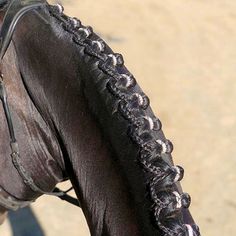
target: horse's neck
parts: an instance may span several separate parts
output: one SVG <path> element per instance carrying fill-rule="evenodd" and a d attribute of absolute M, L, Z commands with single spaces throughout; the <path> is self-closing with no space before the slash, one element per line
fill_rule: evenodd
<path fill-rule="evenodd" d="M 14 38 L 17 54 L 21 56 L 19 62 L 25 85 L 34 103 L 40 110 L 43 117 L 55 131 L 62 150 L 66 168 L 74 186 L 91 230 L 92 235 L 156 235 L 157 231 L 150 219 L 150 203 L 145 194 L 145 186 L 142 170 L 137 164 L 134 147 L 131 151 L 131 143 L 129 147 L 122 145 L 128 143 L 126 135 L 123 135 L 122 140 L 117 141 L 116 146 L 121 152 L 112 150 L 109 146 L 110 140 L 105 141 L 104 126 L 102 134 L 101 128 L 91 111 L 90 101 L 95 99 L 96 95 L 90 92 L 96 90 L 85 85 L 92 75 L 88 75 L 92 69 L 95 76 L 96 71 L 87 65 L 90 58 L 83 54 L 84 49 L 72 43 L 69 35 L 56 27 L 45 25 L 41 18 L 31 15 L 27 15 L 19 26 Z M 114 137 L 119 133 L 126 134 L 125 130 L 120 132 L 118 127 L 114 127 Z M 29 29 L 34 28 L 34 32 L 29 31 Z M 95 77 L 100 77 L 99 72 Z M 118 116 L 117 120 L 121 120 Z"/>
<path fill-rule="evenodd" d="M 50 130 L 37 109 L 32 102 L 25 88 L 20 75 L 16 61 L 15 51 L 13 45 L 11 45 L 8 50 L 3 62 L 1 69 L 4 76 L 4 83 L 6 88 L 8 100 L 14 126 L 16 138 L 18 142 L 22 165 L 41 188 L 46 190 L 50 190 L 62 179 L 58 163 L 60 154 L 60 150 L 51 130 Z M 8 127 L 4 111 L 0 102 L 0 164 L 1 168 L 0 177 L 0 186 L 4 188 L 9 193 L 19 199 L 33 199 L 39 196 L 39 194 L 31 191 L 27 185 L 23 181 L 15 167 L 13 165 L 11 157 L 10 142 Z M 57 155 L 57 162 L 53 159 Z"/>
<path fill-rule="evenodd" d="M 64 156 L 66 167 L 77 193 L 89 225 L 91 230 L 92 235 L 151 235 L 155 232 L 152 226 L 147 223 L 148 216 L 143 213 L 143 220 L 137 217 L 137 213 L 131 193 L 124 174 L 121 170 L 127 167 L 120 168 L 108 147 L 108 142 L 104 140 L 103 135 L 97 122 L 91 113 L 84 95 L 80 78 L 78 76 L 79 50 L 72 43 L 57 37 L 50 32 L 50 27 L 36 28 L 42 24 L 39 19 L 31 16 L 30 20 L 25 19 L 24 23 L 20 24 L 18 28 L 14 39 L 18 56 L 21 55 L 19 62 L 25 85 L 30 93 L 35 105 L 40 108 L 46 119 L 50 120 L 56 130 Z M 35 40 L 30 32 L 25 32 L 25 29 L 30 28 L 31 23 L 34 26 L 40 40 Z M 43 49 L 43 44 L 47 47 Z M 40 53 L 36 56 L 36 52 Z"/>

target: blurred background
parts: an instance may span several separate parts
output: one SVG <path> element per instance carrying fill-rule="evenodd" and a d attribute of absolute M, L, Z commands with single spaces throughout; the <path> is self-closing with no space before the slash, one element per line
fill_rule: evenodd
<path fill-rule="evenodd" d="M 63 0 L 63 4 L 68 15 L 78 17 L 86 25 L 90 25 L 115 51 L 123 54 L 126 65 L 135 76 L 139 83 L 150 99 L 152 108 L 163 123 L 163 129 L 167 138 L 173 141 L 175 149 L 173 153 L 174 161 L 185 168 L 185 177 L 182 183 L 184 190 L 192 196 L 191 212 L 201 229 L 202 235 L 211 236 L 236 235 L 236 174 L 235 170 L 236 164 L 236 108 L 235 104 L 236 92 L 236 0 L 181 0 L 177 1 L 169 0 L 118 0 L 96 0 Z M 42 197 L 30 208 L 18 213 L 10 214 L 9 219 L 0 229 L 0 235 L 7 236 L 57 236 L 61 235 L 80 236 L 90 236 L 81 210 L 51 197 Z"/>

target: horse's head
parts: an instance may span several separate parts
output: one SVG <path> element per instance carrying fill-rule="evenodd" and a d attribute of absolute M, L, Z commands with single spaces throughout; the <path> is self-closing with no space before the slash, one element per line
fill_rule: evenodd
<path fill-rule="evenodd" d="M 8 107 L 2 98 L 4 110 L 0 110 L 1 131 L 0 135 L 1 155 L 0 166 L 6 169 L 0 172 L 0 184 L 5 194 L 10 194 L 14 201 L 27 203 L 44 193 L 49 193 L 55 185 L 66 177 L 70 177 L 93 235 L 157 235 L 161 232 L 167 236 L 184 235 L 200 235 L 187 209 L 190 202 L 190 197 L 182 192 L 179 182 L 183 176 L 183 168 L 174 166 L 171 157 L 172 145 L 164 136 L 159 119 L 155 117 L 149 105 L 149 100 L 125 66 L 122 56 L 114 53 L 101 38 L 94 34 L 91 27 L 84 27 L 78 19 L 64 16 L 62 6 L 51 6 L 44 4 L 38 10 L 28 12 L 18 25 L 8 23 L 9 27 L 14 26 L 12 43 L 3 40 L 3 48 L 8 49 L 2 63 L 2 70 L 12 115 L 7 115 Z M 11 34 L 6 33 L 6 39 L 11 39 Z M 7 145 L 10 138 L 11 146 Z M 8 122 L 6 127 L 6 117 Z"/>

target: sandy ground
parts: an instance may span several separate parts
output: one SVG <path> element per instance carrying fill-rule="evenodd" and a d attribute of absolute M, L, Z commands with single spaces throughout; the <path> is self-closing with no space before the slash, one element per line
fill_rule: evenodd
<path fill-rule="evenodd" d="M 98 1 L 86 0 L 64 0 L 65 11 L 70 15 L 79 17 L 84 24 L 93 26 L 94 30 L 104 38 L 114 50 L 123 54 L 127 65 L 151 100 L 151 105 L 162 121 L 164 131 L 167 137 L 172 140 L 175 146 L 173 155 L 176 163 L 182 165 L 185 169 L 185 178 L 182 182 L 185 191 L 189 192 L 192 197 L 191 211 L 196 221 L 201 228 L 202 235 L 209 236 L 236 235 L 236 200 L 235 196 L 236 190 L 236 149 L 234 145 L 236 140 L 236 108 L 235 104 L 236 92 L 236 0 L 207 0 L 203 1 L 195 0 L 181 0 L 177 1 L 169 0 L 148 0 L 142 1 L 138 0 L 102 0 Z M 80 210 L 65 204 L 55 199 L 43 197 L 32 207 L 47 236 L 69 235 L 74 236 L 88 236 L 89 233 Z M 0 235 L 11 236 L 8 221 L 0 230 Z"/>

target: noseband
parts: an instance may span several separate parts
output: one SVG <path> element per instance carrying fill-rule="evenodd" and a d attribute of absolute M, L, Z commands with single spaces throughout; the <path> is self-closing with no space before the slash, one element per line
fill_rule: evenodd
<path fill-rule="evenodd" d="M 36 185 L 21 163 L 21 160 L 17 141 L 14 130 L 14 127 L 7 99 L 7 93 L 6 89 L 4 85 L 4 81 L 2 73 L 0 73 L 0 98 L 2 102 L 3 107 L 7 123 L 10 136 L 11 159 L 15 167 L 24 181 L 25 184 L 30 187 L 33 191 L 38 193 L 56 196 L 73 204 L 78 206 L 78 201 L 65 194 L 69 191 L 63 192 L 56 188 L 53 192 L 46 192 L 44 191 Z M 12 38 L 15 29 L 17 24 L 24 15 L 28 12 L 44 6 L 47 3 L 43 0 L 12 0 L 9 5 L 4 17 L 2 27 L 0 31 L 0 66 L 2 63 L 2 61 L 8 48 Z M 7 194 L 3 190 L 0 186 L 0 193 L 3 193 L 0 196 L 0 204 L 7 209 L 16 210 L 32 203 L 34 201 L 20 201 Z"/>

